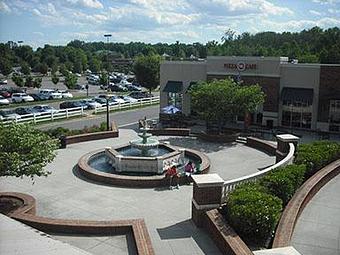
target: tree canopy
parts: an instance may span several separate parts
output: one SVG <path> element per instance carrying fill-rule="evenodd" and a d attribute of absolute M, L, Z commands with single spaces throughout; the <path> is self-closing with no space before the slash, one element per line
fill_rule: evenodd
<path fill-rule="evenodd" d="M 160 81 L 159 73 L 160 67 L 160 61 L 161 59 L 159 55 L 152 54 L 147 56 L 142 55 L 136 58 L 136 59 L 133 66 L 133 70 L 136 76 L 138 83 L 144 87 L 149 89 L 150 91 L 158 86 Z"/>
<path fill-rule="evenodd" d="M 192 110 L 196 112 L 204 119 L 208 122 L 210 121 L 218 123 L 219 132 L 221 132 L 225 124 L 229 121 L 235 120 L 236 116 L 239 115 L 243 116 L 248 112 L 250 113 L 256 111 L 257 107 L 264 102 L 265 95 L 259 85 L 254 85 L 246 86 L 235 83 L 234 81 L 230 79 L 224 80 L 214 80 L 210 82 L 201 82 L 194 86 L 190 90 Z"/>
<path fill-rule="evenodd" d="M 245 32 L 238 35 L 233 31 L 228 29 L 222 37 L 220 41 L 214 40 L 204 44 L 197 42 L 189 44 L 180 43 L 179 40 L 172 44 L 164 43 L 160 43 L 152 44 L 139 42 L 121 43 L 87 42 L 76 40 L 72 41 L 65 46 L 55 46 L 47 45 L 34 51 L 30 46 L 26 45 L 18 46 L 15 42 L 0 43 L 0 71 L 5 75 L 10 74 L 12 66 L 20 66 L 26 62 L 32 70 L 46 73 L 48 68 L 52 68 L 55 72 L 57 66 L 63 66 L 69 71 L 80 73 L 88 68 L 93 72 L 98 72 L 102 69 L 109 71 L 111 66 L 107 61 L 117 58 L 129 58 L 134 59 L 141 55 L 161 55 L 165 54 L 174 59 L 185 59 L 194 56 L 198 58 L 205 58 L 211 55 L 231 56 L 235 55 L 252 56 L 286 56 L 292 59 L 299 59 L 299 62 L 326 63 L 340 63 L 340 28 L 338 27 L 323 29 L 316 27 L 298 32 L 286 32 L 278 33 L 269 31 L 252 34 Z"/>
<path fill-rule="evenodd" d="M 13 123 L 5 126 L 0 124 L 0 176 L 14 176 L 18 177 L 27 176 L 32 178 L 36 176 L 46 176 L 50 173 L 43 168 L 55 158 L 55 151 L 58 146 L 58 142 L 55 140 L 50 138 L 47 134 L 35 129 L 29 124 L 15 124 Z"/>

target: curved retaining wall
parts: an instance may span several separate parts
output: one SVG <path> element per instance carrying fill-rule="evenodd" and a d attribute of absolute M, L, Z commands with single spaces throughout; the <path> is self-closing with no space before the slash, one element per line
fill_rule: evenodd
<path fill-rule="evenodd" d="M 150 237 L 143 219 L 122 220 L 114 221 L 96 221 L 74 220 L 59 219 L 43 217 L 35 215 L 36 201 L 32 196 L 22 193 L 5 192 L 0 193 L 0 197 L 12 197 L 23 201 L 23 205 L 7 216 L 20 221 L 28 225 L 41 231 L 55 233 L 64 233 L 78 235 L 76 234 L 89 235 L 112 235 L 132 233 L 136 248 L 137 255 L 154 255 L 154 251 L 152 246 Z"/>
<path fill-rule="evenodd" d="M 260 139 L 253 137 L 247 137 L 247 140 L 246 145 L 253 148 L 263 151 L 270 155 L 275 155 L 276 153 L 276 145 L 272 142 Z"/>
<path fill-rule="evenodd" d="M 91 158 L 95 157 L 99 154 L 105 152 L 102 150 L 97 150 L 89 153 L 80 158 L 78 162 L 78 169 L 80 172 L 80 174 L 89 179 L 97 182 L 104 183 L 117 186 L 132 187 L 152 188 L 156 187 L 169 186 L 169 179 L 164 176 L 166 175 L 144 176 L 131 176 L 100 172 L 91 167 L 88 163 Z M 210 161 L 208 157 L 204 154 L 198 151 L 189 149 L 185 149 L 185 154 L 195 157 L 199 158 L 201 162 L 201 173 L 208 173 L 210 166 Z M 183 184 L 187 182 L 187 178 L 183 177 L 179 177 L 179 184 Z"/>
<path fill-rule="evenodd" d="M 279 223 L 277 228 L 273 244 L 273 248 L 284 247 L 290 245 L 291 238 L 293 234 L 296 222 L 307 204 L 322 187 L 334 177 L 340 173 L 340 159 L 333 162 L 320 170 L 306 181 L 299 189 L 294 195 L 286 207 L 282 215 Z"/>

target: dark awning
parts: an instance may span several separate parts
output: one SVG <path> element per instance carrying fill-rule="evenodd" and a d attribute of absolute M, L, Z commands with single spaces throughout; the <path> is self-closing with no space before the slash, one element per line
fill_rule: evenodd
<path fill-rule="evenodd" d="M 292 101 L 309 102 L 311 105 L 313 102 L 313 89 L 301 88 L 294 88 L 286 87 L 282 89 L 281 99 L 283 100 Z"/>
<path fill-rule="evenodd" d="M 165 87 L 164 86 L 163 92 L 174 93 L 181 93 L 183 89 L 183 82 L 179 81 L 168 81 Z"/>

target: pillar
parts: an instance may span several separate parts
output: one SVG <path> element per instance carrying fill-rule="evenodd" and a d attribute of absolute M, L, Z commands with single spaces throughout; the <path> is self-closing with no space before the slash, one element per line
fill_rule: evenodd
<path fill-rule="evenodd" d="M 224 181 L 218 174 L 203 174 L 201 175 L 192 175 L 193 182 L 194 184 L 193 188 L 192 211 L 192 219 L 197 227 L 202 227 L 204 222 L 205 212 L 212 209 L 218 208 L 221 204 L 222 192 Z"/>
<path fill-rule="evenodd" d="M 289 143 L 293 143 L 295 147 L 296 150 L 297 146 L 297 145 L 300 139 L 299 137 L 289 134 L 282 134 L 276 136 L 277 140 L 276 160 L 276 162 L 278 162 L 284 158 L 289 152 Z"/>

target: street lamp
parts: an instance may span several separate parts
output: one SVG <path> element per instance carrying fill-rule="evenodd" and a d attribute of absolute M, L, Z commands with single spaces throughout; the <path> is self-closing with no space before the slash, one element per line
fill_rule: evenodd
<path fill-rule="evenodd" d="M 106 117 L 107 121 L 106 119 L 107 125 L 107 131 L 111 130 L 110 129 L 110 125 L 109 108 L 109 101 L 110 95 L 108 93 L 109 89 L 109 85 L 110 79 L 109 71 L 107 69 L 107 76 L 108 74 L 107 80 L 108 78 L 107 85 L 107 93 L 105 99 L 106 97 L 106 112 L 107 116 Z M 104 37 L 107 38 L 107 43 L 109 43 L 109 38 L 112 37 L 112 34 L 104 34 Z M 108 62 L 108 52 L 107 54 L 107 64 Z"/>

